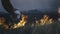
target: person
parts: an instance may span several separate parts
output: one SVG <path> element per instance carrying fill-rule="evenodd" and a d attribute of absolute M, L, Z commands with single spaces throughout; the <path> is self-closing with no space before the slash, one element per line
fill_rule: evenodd
<path fill-rule="evenodd" d="M 36 6 L 34 5 L 35 4 L 34 2 L 36 1 L 36 0 L 34 0 L 30 4 L 28 4 L 28 6 L 27 6 L 28 8 L 26 9 L 31 8 L 31 6 L 32 6 L 32 8 L 34 7 L 35 9 L 37 5 L 39 5 L 41 10 L 44 7 L 44 8 L 46 8 L 47 11 L 49 11 L 51 9 L 52 9 L 51 12 L 53 12 L 51 15 L 52 15 L 53 13 L 57 13 L 55 11 L 57 11 L 57 10 L 60 7 L 60 0 L 50 0 L 49 1 L 47 0 L 45 1 L 45 0 L 39 0 L 39 2 L 36 3 L 37 5 Z M 19 19 L 20 17 L 19 18 L 17 17 L 18 15 L 21 15 L 21 13 L 19 12 L 20 11 L 15 9 L 10 2 L 10 0 L 1 0 L 2 4 L 5 9 L 11 16 L 14 17 L 14 19 L 12 18 L 12 20 L 16 21 L 17 19 Z M 25 32 L 25 29 L 24 32 L 21 32 L 25 34 L 29 32 L 30 33 L 29 31 L 25 33 L 24 33 Z M 47 34 L 50 34 L 51 31 L 49 30 L 49 32 L 48 33 L 46 32 Z M 52 34 L 55 34 L 55 29 Z M 37 31 L 37 33 L 35 33 L 36 34 L 38 33 L 38 34 L 41 34 Z M 18 32 L 16 32 L 14 31 L 14 34 Z M 44 27 L 40 29 L 44 29 Z M 41 33 L 45 34 L 44 32 Z M 24 5 L 26 7 L 25 3 Z M 10 32 L 7 32 L 7 34 Z M 39 28 L 37 28 L 39 30 Z M 18 14 L 18 15 L 15 15 Z M 21 31 L 20 31 L 19 34 Z M 46 2 L 48 2 L 46 3 Z M 40 3 L 38 4 L 38 3 Z M 30 7 L 29 6 L 30 5 Z M 41 7 L 43 7 L 41 8 Z M 43 11 L 43 10 L 41 12 Z M 29 29 L 29 30 L 31 30 Z M 11 33 L 13 33 L 11 32 Z M 38 0 L 37 0 L 38 1 Z M 30 2 L 30 1 L 29 1 Z M 44 1 L 44 2 L 43 1 Z M 31 4 L 32 3 L 32 4 Z M 40 5 L 39 4 L 40 4 Z M 33 5 L 33 6 L 32 5 Z M 42 6 L 43 5 L 43 6 Z M 46 6 L 46 7 L 45 7 Z M 48 7 L 47 7 L 48 6 Z M 48 10 L 49 9 L 49 10 Z M 30 12 L 30 11 L 29 11 Z M 55 15 L 55 14 L 54 15 Z M 15 17 L 16 16 L 16 17 Z M 17 19 L 16 19 L 17 18 Z M 48 27 L 49 28 L 49 27 Z M 23 28 L 24 29 L 24 28 Z M 20 29 L 19 29 L 20 30 Z M 42 30 L 41 30 L 42 31 Z M 4 31 L 3 32 L 4 32 Z M 5 33 L 4 34 L 5 34 Z"/>
<path fill-rule="evenodd" d="M 18 22 L 20 18 L 21 14 L 21 12 L 17 9 L 13 7 L 10 1 L 11 0 L 1 0 L 1 2 L 3 6 L 3 7 L 9 14 L 10 19 L 11 17 L 12 22 Z"/>

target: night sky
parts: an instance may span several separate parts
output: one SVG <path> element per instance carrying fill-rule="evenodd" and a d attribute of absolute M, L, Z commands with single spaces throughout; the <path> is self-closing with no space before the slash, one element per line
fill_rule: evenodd
<path fill-rule="evenodd" d="M 34 9 L 43 10 L 55 10 L 56 6 L 58 7 L 60 3 L 59 4 L 60 0 L 10 0 L 13 6 L 21 11 L 24 10 L 30 10 Z M 3 10 L 4 12 L 3 6 L 2 8 L 1 0 L 0 1 L 0 10 Z"/>

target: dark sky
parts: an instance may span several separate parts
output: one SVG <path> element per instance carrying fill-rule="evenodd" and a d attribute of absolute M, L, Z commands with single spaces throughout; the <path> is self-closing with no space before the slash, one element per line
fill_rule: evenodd
<path fill-rule="evenodd" d="M 56 7 L 54 7 L 55 2 L 57 5 L 56 1 L 57 2 L 60 4 L 59 2 L 60 0 L 11 0 L 11 2 L 15 8 L 16 8 L 22 11 L 23 10 L 30 10 L 34 9 L 43 10 L 50 10 Z M 1 3 L 1 0 L 0 1 L 0 10 L 3 10 Z"/>

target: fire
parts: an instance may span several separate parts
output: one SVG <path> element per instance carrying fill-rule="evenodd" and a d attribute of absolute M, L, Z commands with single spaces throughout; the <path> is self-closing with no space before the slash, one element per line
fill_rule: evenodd
<path fill-rule="evenodd" d="M 0 26 L 1 26 L 6 29 L 8 29 L 8 26 L 5 22 L 5 20 L 2 16 L 0 19 Z"/>
<path fill-rule="evenodd" d="M 60 8 L 58 8 L 58 14 L 60 14 Z"/>
<path fill-rule="evenodd" d="M 60 21 L 60 18 L 58 18 L 58 21 Z"/>
<path fill-rule="evenodd" d="M 0 19 L 0 25 L 2 25 L 5 21 L 5 20 L 2 16 Z"/>
<path fill-rule="evenodd" d="M 50 24 L 53 23 L 53 19 L 51 18 L 50 20 L 48 15 L 44 15 L 42 19 L 40 19 L 40 25 Z"/>
<path fill-rule="evenodd" d="M 0 19 L 0 26 L 1 26 L 5 29 L 10 29 L 13 28 L 13 29 L 18 28 L 25 26 L 25 24 L 28 22 L 26 20 L 28 16 L 24 15 L 22 15 L 22 19 L 16 24 L 12 24 L 14 25 L 10 26 L 11 27 L 9 28 L 9 24 L 8 26 L 5 22 L 5 20 L 2 16 Z"/>
<path fill-rule="evenodd" d="M 59 15 L 58 21 L 60 21 L 60 6 L 58 9 L 58 15 L 59 13 L 58 17 Z"/>
<path fill-rule="evenodd" d="M 50 24 L 54 22 L 53 18 L 49 18 L 49 16 L 47 15 L 43 15 L 43 18 L 38 20 L 37 19 L 35 16 L 35 20 L 37 26 L 38 25 L 44 26 L 46 23 L 46 25 Z"/>
<path fill-rule="evenodd" d="M 32 23 L 31 27 L 35 26 L 34 25 L 34 23 Z"/>
<path fill-rule="evenodd" d="M 36 20 L 36 26 L 39 26 L 39 22 L 40 21 Z"/>
<path fill-rule="evenodd" d="M 21 19 L 19 23 L 18 21 L 18 23 L 13 25 L 13 29 L 21 27 L 25 25 L 27 21 L 26 20 L 27 16 L 23 15 L 22 16 L 22 21 Z"/>
<path fill-rule="evenodd" d="M 44 26 L 46 23 L 46 25 L 51 24 L 54 22 L 53 18 L 51 18 L 47 15 L 43 15 L 43 18 L 42 18 L 38 20 L 37 19 L 35 16 L 35 23 L 37 24 L 32 23 L 31 27 L 32 26 L 33 27 L 35 25 L 39 25 Z M 20 16 L 22 17 L 20 21 L 16 24 L 15 23 L 11 26 L 10 27 L 14 29 L 19 28 L 25 26 L 25 25 L 27 22 L 27 20 L 28 16 L 24 15 Z M 0 18 L 0 25 L 6 29 L 9 29 L 9 25 L 5 24 L 5 20 L 2 16 L 2 18 Z M 59 18 L 58 16 L 58 21 L 60 21 L 60 8 L 58 8 L 58 12 Z"/>
<path fill-rule="evenodd" d="M 50 24 L 54 22 L 52 18 L 48 20 L 50 21 L 49 22 Z"/>

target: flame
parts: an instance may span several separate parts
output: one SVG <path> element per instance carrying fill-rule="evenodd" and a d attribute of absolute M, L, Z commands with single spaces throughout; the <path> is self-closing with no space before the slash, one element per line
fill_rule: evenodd
<path fill-rule="evenodd" d="M 60 21 L 60 18 L 58 18 L 58 21 Z"/>
<path fill-rule="evenodd" d="M 40 25 L 50 24 L 53 23 L 53 19 L 51 18 L 50 20 L 48 15 L 44 15 L 42 19 L 40 19 Z"/>
<path fill-rule="evenodd" d="M 32 23 L 31 27 L 35 26 L 34 25 L 34 23 Z"/>
<path fill-rule="evenodd" d="M 50 19 L 49 20 L 49 24 L 53 23 L 54 22 L 52 18 Z"/>
<path fill-rule="evenodd" d="M 45 26 L 43 25 L 47 24 L 46 25 L 50 24 L 54 22 L 52 17 L 51 19 L 50 17 L 50 20 L 48 15 L 44 15 L 42 19 L 37 20 L 36 16 L 35 18 L 36 26 L 39 25 Z"/>
<path fill-rule="evenodd" d="M 6 29 L 9 29 L 7 23 L 6 25 L 5 20 L 2 16 L 0 19 L 0 26 L 1 26 Z"/>
<path fill-rule="evenodd" d="M 26 18 L 29 16 L 23 15 L 22 14 L 22 19 L 16 24 L 12 24 L 14 25 L 10 26 L 11 27 L 9 28 L 9 24 L 8 26 L 5 22 L 5 20 L 2 16 L 0 19 L 0 26 L 1 26 L 5 29 L 10 29 L 13 28 L 13 29 L 18 28 L 25 26 L 26 22 L 27 24 Z"/>
<path fill-rule="evenodd" d="M 51 18 L 47 15 L 43 15 L 43 18 L 38 20 L 37 20 L 36 16 L 35 19 L 36 25 L 40 25 L 44 26 L 46 23 L 46 25 L 51 24 L 54 22 L 53 18 Z M 15 23 L 10 27 L 14 29 L 19 28 L 25 26 L 26 22 L 27 24 L 27 18 L 29 17 L 25 15 L 22 15 L 22 19 L 16 24 Z M 9 25 L 5 24 L 5 20 L 2 16 L 0 19 L 0 25 L 2 25 L 2 27 L 6 28 L 4 29 L 9 29 Z M 58 8 L 58 12 L 59 18 L 58 16 L 58 21 L 60 21 L 60 8 Z M 35 24 L 33 22 L 31 26 L 33 27 Z"/>
<path fill-rule="evenodd" d="M 5 21 L 5 20 L 2 16 L 0 19 L 0 25 L 2 25 Z"/>
<path fill-rule="evenodd" d="M 39 26 L 39 22 L 40 21 L 36 20 L 36 26 Z"/>
<path fill-rule="evenodd" d="M 58 15 L 59 13 L 58 17 L 59 15 L 58 21 L 60 21 L 60 6 L 58 9 Z"/>
<path fill-rule="evenodd" d="M 21 19 L 19 23 L 18 21 L 18 23 L 13 25 L 13 29 L 17 28 L 22 27 L 26 24 L 27 21 L 26 20 L 27 16 L 23 15 L 22 16 L 22 21 Z"/>
<path fill-rule="evenodd" d="M 60 8 L 58 8 L 58 14 L 60 14 Z"/>

